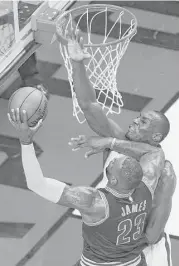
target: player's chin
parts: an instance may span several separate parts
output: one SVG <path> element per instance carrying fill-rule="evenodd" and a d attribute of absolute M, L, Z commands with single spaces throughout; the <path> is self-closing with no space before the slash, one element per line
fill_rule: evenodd
<path fill-rule="evenodd" d="M 128 131 L 125 136 L 128 140 L 133 140 L 132 133 L 129 131 Z"/>
<path fill-rule="evenodd" d="M 138 135 L 134 132 L 128 131 L 126 134 L 126 138 L 131 141 L 138 141 L 139 140 Z"/>

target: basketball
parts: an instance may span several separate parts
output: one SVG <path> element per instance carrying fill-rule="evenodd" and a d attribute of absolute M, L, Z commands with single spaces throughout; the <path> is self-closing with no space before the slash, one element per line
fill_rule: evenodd
<path fill-rule="evenodd" d="M 44 120 L 47 114 L 48 109 L 47 106 L 48 105 L 48 101 L 44 93 L 36 88 L 32 87 L 22 87 L 16 91 L 12 94 L 9 100 L 8 106 L 8 110 L 9 114 L 12 108 L 13 109 L 19 108 L 19 111 L 25 110 L 27 113 L 28 121 L 28 125 L 31 127 L 35 126 L 40 119 Z"/>

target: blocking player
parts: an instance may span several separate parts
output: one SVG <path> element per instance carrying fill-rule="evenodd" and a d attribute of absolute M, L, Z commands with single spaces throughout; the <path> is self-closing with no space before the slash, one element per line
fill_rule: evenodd
<path fill-rule="evenodd" d="M 70 186 L 54 179 L 44 177 L 38 161 L 36 157 L 33 145 L 33 136 L 42 124 L 42 120 L 33 129 L 28 127 L 26 111 L 19 115 L 19 110 L 12 110 L 8 116 L 11 123 L 17 131 L 21 143 L 22 161 L 28 188 L 40 196 L 55 203 L 71 208 L 75 208 L 80 211 L 83 219 L 83 236 L 84 242 L 83 249 L 83 253 L 80 260 L 76 265 L 81 266 L 94 266 L 103 265 L 107 266 L 114 265 L 129 266 L 146 265 L 145 259 L 142 255 L 142 250 L 147 241 L 148 241 L 144 232 L 152 205 L 152 195 L 149 187 L 145 183 L 141 181 L 143 176 L 143 172 L 141 167 L 137 160 L 128 156 L 118 154 L 106 167 L 107 186 L 103 189 L 98 189 L 90 187 L 80 187 Z M 22 122 L 20 119 L 22 116 Z"/>
<path fill-rule="evenodd" d="M 127 132 L 125 132 L 112 120 L 107 117 L 104 113 L 101 106 L 96 102 L 96 94 L 87 77 L 85 67 L 83 61 L 87 58 L 89 58 L 89 54 L 86 53 L 83 48 L 82 40 L 79 36 L 79 32 L 72 31 L 71 37 L 68 32 L 68 48 L 69 54 L 72 60 L 73 72 L 73 79 L 78 102 L 83 112 L 90 127 L 100 136 L 116 138 L 116 151 L 128 154 L 135 154 L 139 159 L 144 172 L 144 176 L 150 183 L 153 190 L 155 190 L 158 180 L 161 175 L 164 164 L 164 154 L 160 146 L 160 142 L 167 136 L 170 128 L 169 122 L 165 115 L 157 111 L 150 111 L 140 115 L 138 118 L 134 119 Z M 162 205 L 162 189 L 160 189 L 158 193 L 160 193 L 161 201 L 158 201 L 158 209 L 161 203 L 162 212 L 166 215 L 170 213 L 171 207 L 167 205 L 168 209 Z M 166 180 L 168 186 L 176 186 L 172 175 Z M 109 154 L 109 152 L 105 152 L 104 161 L 105 161 Z M 172 165 L 169 163 L 170 172 L 173 173 Z M 168 197 L 171 198 L 170 192 L 168 189 Z"/>
<path fill-rule="evenodd" d="M 155 210 L 152 212 L 151 219 L 153 221 L 153 225 L 150 221 L 150 226 L 152 225 L 151 230 L 150 228 L 151 233 L 150 234 L 150 239 L 153 239 L 151 243 L 156 243 L 159 239 L 163 233 L 164 228 L 169 216 L 171 208 L 172 202 L 172 198 L 176 185 L 176 176 L 173 169 L 172 165 L 169 161 L 165 161 L 165 165 L 158 183 L 156 189 L 153 188 L 156 186 L 150 186 L 150 190 L 153 196 L 154 200 L 153 206 Z M 103 178 L 102 182 L 100 183 L 98 187 L 105 187 L 107 183 L 106 171 L 105 170 L 110 161 L 114 159 L 119 154 L 115 152 L 115 150 L 119 151 L 117 144 L 117 140 L 110 138 L 97 137 L 97 136 L 90 137 L 86 137 L 82 135 L 76 138 L 72 138 L 70 143 L 68 144 L 73 146 L 73 151 L 83 148 L 89 148 L 89 151 L 86 152 L 85 157 L 87 158 L 91 156 L 100 152 L 104 152 L 104 150 L 108 149 L 113 150 L 108 157 L 104 165 Z M 147 178 L 144 176 L 142 180 L 145 183 L 150 184 Z M 140 159 L 135 154 L 131 154 L 132 157 L 136 157 L 137 161 Z M 156 204 L 163 203 L 163 208 L 162 208 Z M 160 209 L 160 216 L 157 215 L 156 208 L 158 212 Z M 129 153 L 124 150 L 123 153 Z M 162 213 L 165 208 L 167 210 Z M 155 220 L 155 227 L 154 224 L 154 218 Z"/>

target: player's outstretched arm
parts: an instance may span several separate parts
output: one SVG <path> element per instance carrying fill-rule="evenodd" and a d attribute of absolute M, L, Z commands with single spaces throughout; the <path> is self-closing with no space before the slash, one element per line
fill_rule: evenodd
<path fill-rule="evenodd" d="M 144 143 L 119 140 L 114 139 L 110 138 L 92 137 L 86 137 L 82 135 L 77 138 L 72 138 L 68 145 L 73 145 L 73 150 L 77 150 L 81 148 L 86 148 L 86 147 L 90 149 L 85 155 L 86 158 L 94 154 L 96 154 L 105 150 L 112 150 L 135 158 L 139 161 L 144 173 L 143 181 L 148 186 L 152 193 L 154 193 L 158 180 L 161 175 L 164 165 L 165 159 L 164 151 L 160 148 L 154 147 L 150 145 Z"/>
<path fill-rule="evenodd" d="M 113 138 L 106 138 L 94 136 L 90 137 L 87 137 L 83 135 L 82 135 L 76 138 L 71 138 L 71 140 L 68 144 L 73 146 L 73 150 L 77 150 L 83 148 L 89 148 L 89 151 L 87 152 L 85 157 L 88 157 L 94 154 L 96 154 L 104 151 L 107 149 L 115 151 L 134 158 L 138 160 L 140 160 L 142 156 L 153 153 L 157 153 L 160 157 L 163 153 L 160 148 L 155 147 L 150 145 L 146 143 L 137 142 L 125 140 L 121 140 Z"/>
<path fill-rule="evenodd" d="M 84 51 L 83 47 L 82 40 L 79 36 L 79 32 L 73 33 L 67 35 L 69 36 L 68 43 L 68 48 L 69 54 L 72 60 L 73 74 L 73 80 L 76 94 L 79 105 L 84 113 L 86 119 L 89 125 L 94 132 L 101 136 L 110 137 L 123 138 L 124 134 L 120 128 L 113 120 L 109 119 L 106 116 L 101 106 L 96 100 L 96 95 L 95 91 L 90 82 L 87 76 L 86 71 L 84 64 L 84 60 L 90 56 Z"/>
<path fill-rule="evenodd" d="M 171 211 L 172 205 L 172 197 L 174 193 L 176 186 L 176 176 L 172 165 L 169 161 L 165 161 L 165 166 L 162 172 L 162 174 L 157 185 L 154 196 L 154 205 L 150 214 L 146 230 L 146 236 L 149 242 L 149 243 L 153 244 L 157 242 L 163 232 Z"/>
<path fill-rule="evenodd" d="M 18 108 L 15 110 L 11 110 L 11 113 L 8 114 L 8 118 L 10 122 L 13 126 L 17 132 L 21 145 L 22 158 L 22 162 L 25 174 L 27 185 L 28 188 L 33 191 L 37 194 L 53 202 L 58 202 L 60 195 L 61 195 L 66 184 L 65 184 L 54 179 L 44 178 L 42 171 L 36 156 L 33 144 L 33 137 L 38 130 L 42 126 L 42 121 L 41 119 L 35 127 L 29 127 L 28 124 L 27 115 L 25 111 L 20 113 Z"/>
<path fill-rule="evenodd" d="M 8 116 L 9 120 L 13 126 L 16 130 L 21 144 L 22 160 L 23 167 L 28 188 L 40 196 L 54 203 L 57 203 L 64 206 L 72 208 L 76 208 L 83 214 L 90 214 L 94 212 L 94 208 L 99 210 L 99 216 L 105 212 L 105 205 L 103 200 L 102 200 L 100 192 L 96 189 L 89 187 L 71 187 L 62 182 L 55 179 L 44 177 L 43 173 L 37 158 L 35 152 L 33 144 L 33 137 L 40 127 L 42 123 L 41 122 L 36 125 L 36 127 L 29 127 L 27 121 L 27 116 L 26 112 L 21 113 L 22 122 L 20 118 L 20 114 L 18 109 L 10 111 L 12 112 Z"/>
<path fill-rule="evenodd" d="M 81 212 L 82 216 L 85 215 L 92 216 L 94 212 L 98 212 L 99 217 L 105 217 L 105 211 L 106 213 L 105 205 L 98 190 L 94 188 L 88 187 L 77 187 L 66 185 L 66 184 L 55 179 L 44 177 L 39 163 L 36 157 L 34 149 L 33 144 L 28 145 L 21 145 L 22 149 L 22 162 L 27 183 L 28 188 L 37 194 L 45 199 L 63 206 L 70 208 L 78 209 Z"/>
<path fill-rule="evenodd" d="M 59 204 L 70 208 L 74 208 L 78 209 L 82 213 L 91 213 L 93 207 L 97 205 L 101 201 L 101 197 L 98 190 L 90 187 L 71 187 L 68 185 L 55 179 L 44 177 L 42 170 L 36 156 L 33 144 L 28 145 L 21 145 L 22 151 L 22 162 L 27 183 L 28 188 L 40 196 L 54 203 L 58 203 Z"/>

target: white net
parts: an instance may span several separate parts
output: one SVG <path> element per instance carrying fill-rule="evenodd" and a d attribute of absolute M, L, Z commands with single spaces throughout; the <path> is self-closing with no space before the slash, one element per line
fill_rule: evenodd
<path fill-rule="evenodd" d="M 123 106 L 122 96 L 118 90 L 116 80 L 116 75 L 120 61 L 126 50 L 131 39 L 136 32 L 137 23 L 135 17 L 125 9 L 112 6 L 94 5 L 89 6 L 83 6 L 82 10 L 78 9 L 71 10 L 67 12 L 57 20 L 57 34 L 58 34 L 65 39 L 65 32 L 71 28 L 76 29 L 80 28 L 84 33 L 85 45 L 86 51 L 92 56 L 85 62 L 86 72 L 88 77 L 92 85 L 96 92 L 96 99 L 106 111 L 106 116 L 110 113 L 115 113 L 119 114 L 122 106 Z M 73 114 L 77 119 L 82 124 L 85 120 L 83 113 L 78 103 L 73 82 L 73 71 L 70 57 L 68 53 L 67 45 L 62 42 L 60 44 L 60 50 L 68 73 L 68 77 L 71 89 L 73 105 Z M 98 29 L 99 22 L 104 24 L 104 32 L 100 32 L 99 43 L 95 43 L 96 37 L 93 37 L 95 33 L 99 33 L 97 27 Z M 128 17 L 123 24 L 123 18 L 126 13 Z M 113 15 L 114 22 L 108 18 Z M 127 19 L 130 21 L 129 24 L 126 24 Z M 83 14 L 78 15 L 79 11 Z"/>

